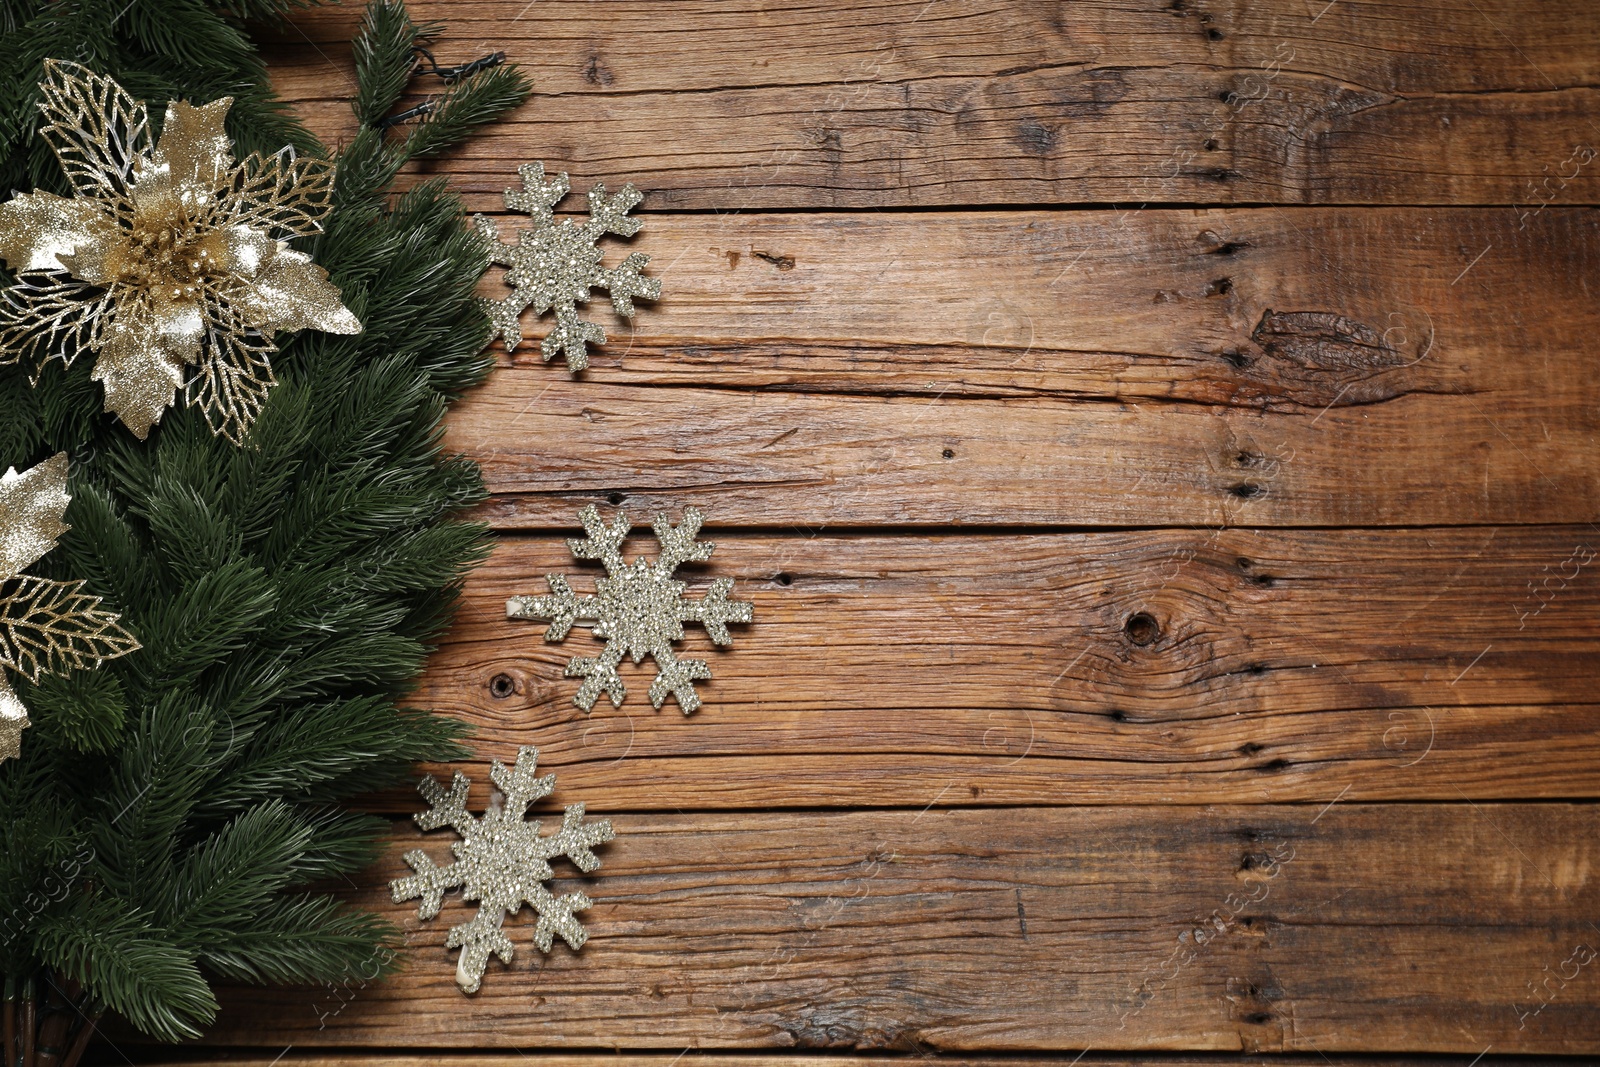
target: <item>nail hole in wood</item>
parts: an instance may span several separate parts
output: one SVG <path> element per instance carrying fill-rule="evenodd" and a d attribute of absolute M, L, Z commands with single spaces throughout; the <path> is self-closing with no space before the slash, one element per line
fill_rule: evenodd
<path fill-rule="evenodd" d="M 1159 637 L 1160 629 L 1157 620 L 1149 614 L 1144 612 L 1139 612 L 1130 616 L 1125 623 L 1125 634 L 1132 643 L 1142 647 L 1150 645 Z"/>

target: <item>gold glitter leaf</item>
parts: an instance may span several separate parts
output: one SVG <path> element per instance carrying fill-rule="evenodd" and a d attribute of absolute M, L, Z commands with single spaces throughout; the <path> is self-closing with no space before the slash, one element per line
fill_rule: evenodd
<path fill-rule="evenodd" d="M 212 358 L 203 362 L 185 386 L 187 401 L 202 411 L 214 433 L 224 434 L 230 426 L 251 424 L 264 404 L 271 387 L 277 383 L 268 357 L 276 348 L 259 334 L 244 328 L 238 310 L 219 303 L 211 308 L 209 323 L 233 323 L 235 328 L 212 329 L 209 336 Z"/>
<path fill-rule="evenodd" d="M 17 195 L 7 206 L 7 225 L 0 233 L 0 256 L 18 273 L 67 270 L 66 263 L 80 248 L 92 247 L 110 238 L 118 227 L 99 201 L 81 198 L 69 199 L 45 191 Z"/>
<path fill-rule="evenodd" d="M 40 107 L 45 121 L 39 133 L 56 155 L 69 181 L 80 196 L 95 198 L 124 196 L 133 180 L 135 165 L 150 155 L 153 149 L 146 106 L 133 100 L 114 80 L 75 63 L 46 59 Z"/>
<path fill-rule="evenodd" d="M 0 677 L 0 762 L 21 756 L 21 732 L 31 724 L 25 708 L 2 677 Z"/>
<path fill-rule="evenodd" d="M 54 548 L 60 536 L 70 529 L 62 520 L 71 498 L 66 489 L 68 462 L 66 453 L 61 453 L 20 474 L 13 467 L 0 477 L 0 581 L 11 579 Z"/>
<path fill-rule="evenodd" d="M 287 241 L 315 233 L 332 200 L 333 168 L 326 161 L 297 159 L 291 149 L 235 162 L 225 128 L 231 97 L 197 105 L 175 100 L 167 107 L 161 137 L 152 145 L 146 111 L 110 79 L 75 64 L 48 61 L 43 89 L 44 136 L 78 194 L 72 199 L 35 191 L 0 205 L 0 256 L 19 278 L 0 300 L 0 363 L 58 358 L 69 365 L 84 350 L 97 357 L 92 378 L 104 385 L 105 406 L 143 440 L 181 390 L 188 403 L 201 407 L 213 432 L 240 442 L 275 383 L 269 359 L 276 331 L 310 329 L 352 335 L 362 328 L 323 269 Z"/>
<path fill-rule="evenodd" d="M 335 169 L 330 161 L 307 157 L 297 157 L 292 148 L 285 148 L 270 156 L 253 154 L 238 164 L 228 177 L 230 191 L 221 201 L 227 211 L 226 224 L 247 226 L 258 230 L 277 231 L 297 237 L 311 236 L 321 231 L 321 221 L 332 204 Z"/>
<path fill-rule="evenodd" d="M 0 294 L 0 364 L 15 362 L 22 358 L 39 365 L 51 358 L 59 358 L 69 367 L 79 352 L 98 350 L 103 327 L 109 320 L 110 294 L 65 275 L 53 274 L 22 274 L 18 283 Z M 4 207 L 0 206 L 0 224 L 3 220 Z"/>
<path fill-rule="evenodd" d="M 70 670 L 96 666 L 104 659 L 115 658 L 138 648 L 138 642 L 118 625 L 119 615 L 99 608 L 102 599 L 82 593 L 83 581 L 61 582 L 25 576 L 8 581 L 4 596 L 0 600 L 0 665 L 14 670 L 35 682 L 43 674 L 62 674 Z"/>
<path fill-rule="evenodd" d="M 174 188 L 215 193 L 223 188 L 232 165 L 232 144 L 225 131 L 225 120 L 232 101 L 225 97 L 197 107 L 181 100 L 169 103 L 164 119 L 162 135 L 147 167 L 142 168 L 140 182 L 149 183 L 158 174 L 164 175 Z"/>
<path fill-rule="evenodd" d="M 494 760 L 489 776 L 503 797 L 500 807 L 489 807 L 480 819 L 465 809 L 471 780 L 457 771 L 448 791 L 429 775 L 418 786 L 431 808 L 413 817 L 424 832 L 449 825 L 462 839 L 451 848 L 457 860 L 441 868 L 420 848 L 403 857 L 416 874 L 391 881 L 392 898 L 396 903 L 420 898 L 418 917 L 426 921 L 439 915 L 446 891 L 460 887 L 465 901 L 478 901 L 477 915 L 451 929 L 445 941 L 447 948 L 461 948 L 455 980 L 466 994 L 478 991 L 490 954 L 509 965 L 515 949 L 501 926 L 526 903 L 538 914 L 533 941 L 547 954 L 558 935 L 575 951 L 583 946 L 588 934 L 573 915 L 592 904 L 581 891 L 556 898 L 543 884 L 555 875 L 548 861 L 563 855 L 585 874 L 600 867 L 592 847 L 615 838 L 609 820 L 584 825 L 585 806 L 580 803 L 566 807 L 559 832 L 541 837 L 538 822 L 525 821 L 528 806 L 553 791 L 555 775 L 536 776 L 537 748 L 523 745 L 512 770 Z"/>

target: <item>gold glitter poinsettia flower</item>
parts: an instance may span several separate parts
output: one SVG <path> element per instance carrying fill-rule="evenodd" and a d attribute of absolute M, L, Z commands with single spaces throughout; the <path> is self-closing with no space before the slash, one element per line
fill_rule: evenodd
<path fill-rule="evenodd" d="M 7 683 L 4 670 L 16 671 L 34 682 L 46 674 L 99 665 L 102 660 L 119 657 L 140 648 L 138 641 L 119 625 L 119 616 L 100 608 L 100 598 L 81 593 L 83 582 L 60 582 L 19 573 L 55 547 L 58 538 L 70 528 L 62 521 L 71 496 L 67 492 L 68 460 L 64 452 L 19 474 L 13 467 L 0 476 L 0 762 L 20 755 L 21 732 L 30 724 L 25 707 Z"/>
<path fill-rule="evenodd" d="M 37 190 L 0 205 L 0 256 L 19 279 L 0 299 L 0 363 L 58 358 L 69 364 L 84 350 L 96 354 L 92 378 L 103 383 L 106 407 L 143 440 L 182 388 L 188 403 L 200 407 L 213 431 L 239 442 L 275 383 L 269 360 L 275 331 L 309 329 L 353 335 L 362 329 L 324 270 L 287 240 L 316 233 L 331 201 L 333 168 L 327 161 L 295 158 L 292 148 L 235 162 L 224 125 L 231 97 L 196 106 L 177 100 L 168 105 L 160 139 L 153 144 L 146 109 L 111 79 L 72 63 L 50 60 L 44 66 L 41 135 L 53 150 L 76 194 L 68 198 Z"/>

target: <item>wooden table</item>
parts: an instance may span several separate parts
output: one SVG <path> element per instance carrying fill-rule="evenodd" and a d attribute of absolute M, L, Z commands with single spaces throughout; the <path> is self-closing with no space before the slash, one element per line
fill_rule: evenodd
<path fill-rule="evenodd" d="M 597 305 L 611 338 L 579 381 L 523 347 L 452 414 L 449 444 L 483 465 L 497 539 L 417 697 L 477 729 L 473 803 L 487 799 L 486 762 L 532 743 L 560 780 L 548 811 L 579 800 L 618 829 L 594 877 L 557 879 L 592 896 L 587 948 L 538 953 L 526 918 L 507 923 L 518 956 L 463 997 L 443 934 L 471 914 L 454 894 L 431 923 L 386 896 L 418 841 L 412 793 L 377 800 L 397 820 L 394 849 L 353 897 L 405 926 L 405 972 L 370 988 L 232 993 L 209 1043 L 256 1067 L 360 1062 L 591 1067 L 620 1049 L 639 1067 L 739 1065 L 876 1067 L 894 1056 L 995 1064 L 1188 1063 L 1178 1051 L 1283 1052 L 1282 1063 L 1345 1064 L 1355 1052 L 1486 1054 L 1600 1053 L 1600 694 L 1600 452 L 1599 10 L 1588 0 L 1082 0 L 711 1 L 415 0 L 415 15 L 445 20 L 443 63 L 502 48 L 533 75 L 537 98 L 438 167 L 476 210 L 495 214 L 520 162 L 645 191 L 643 233 L 607 253 L 645 252 L 666 293 L 628 329 Z M 584 592 L 598 568 L 572 560 L 563 542 L 587 503 L 640 521 L 628 555 L 652 552 L 650 516 L 700 506 L 719 549 L 690 585 L 729 575 L 757 617 L 718 652 L 695 626 L 680 647 L 713 663 L 695 716 L 645 702 L 650 667 L 626 668 L 628 702 L 579 712 L 564 662 L 598 647 L 584 630 L 553 646 L 502 606 L 563 572 Z M 278 86 L 326 136 L 349 128 L 349 44 L 358 9 L 306 13 L 270 53 Z"/>

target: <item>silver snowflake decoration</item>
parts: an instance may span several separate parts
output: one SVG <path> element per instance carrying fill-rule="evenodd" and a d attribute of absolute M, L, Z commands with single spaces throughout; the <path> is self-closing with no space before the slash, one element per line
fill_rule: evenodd
<path fill-rule="evenodd" d="M 660 296 L 660 281 L 642 276 L 649 257 L 635 252 L 614 269 L 601 266 L 602 253 L 596 243 L 607 233 L 628 237 L 638 232 L 641 222 L 626 215 L 643 197 L 630 183 L 610 196 L 598 182 L 589 195 L 589 220 L 580 226 L 569 219 L 556 223 L 551 210 L 571 189 L 565 172 L 546 182 L 542 162 L 519 166 L 524 189 L 506 189 L 504 196 L 508 210 L 527 212 L 536 222 L 532 228 L 519 230 L 514 246 L 500 241 L 494 220 L 475 215 L 475 225 L 488 244 L 492 262 L 509 268 L 504 278 L 514 291 L 502 300 L 480 300 L 491 321 L 495 336 L 503 337 L 508 351 L 514 351 L 521 340 L 521 311 L 531 307 L 536 317 L 554 309 L 557 324 L 541 343 L 541 356 L 546 362 L 563 352 L 569 369 L 576 374 L 588 366 L 587 343 L 605 343 L 602 327 L 579 318 L 576 304 L 589 302 L 591 289 L 607 290 L 617 315 L 632 318 L 634 297 L 654 300 Z"/>
<path fill-rule="evenodd" d="M 566 676 L 585 678 L 573 701 L 581 710 L 590 711 L 601 692 L 609 693 L 613 706 L 621 706 L 626 690 L 616 668 L 626 654 L 638 665 L 647 654 L 653 658 L 657 672 L 649 691 L 651 705 L 659 709 L 670 692 L 686 715 L 701 706 L 692 682 L 712 677 L 706 661 L 675 658 L 671 645 L 682 638 L 684 622 L 700 622 L 715 645 L 731 645 L 727 623 L 750 623 L 753 612 L 751 603 L 729 600 L 733 579 L 717 578 L 701 601 L 685 599 L 686 584 L 672 577 L 681 563 L 709 560 L 715 544 L 695 540 L 704 520 L 700 510 L 686 507 L 682 522 L 674 528 L 665 512 L 656 516 L 652 527 L 661 548 L 654 564 L 641 557 L 629 568 L 620 549 L 632 525 L 621 511 L 611 525 L 604 524 L 596 507 L 588 506 L 578 515 L 588 536 L 567 540 L 574 557 L 602 561 L 608 577 L 597 579 L 595 595 L 577 597 L 562 575 L 547 575 L 551 596 L 516 596 L 507 601 L 507 616 L 520 619 L 550 619 L 546 641 L 562 641 L 576 621 L 591 624 L 593 635 L 608 642 L 598 658 L 576 657 L 567 663 Z"/>
<path fill-rule="evenodd" d="M 591 848 L 615 837 L 609 820 L 584 825 L 584 804 L 567 806 L 559 832 L 540 837 L 538 822 L 525 821 L 527 807 L 553 790 L 556 776 L 535 777 L 537 748 L 522 746 L 513 770 L 494 760 L 489 776 L 504 798 L 499 808 L 490 805 L 480 820 L 466 810 L 470 779 L 457 771 L 448 792 L 431 775 L 420 781 L 419 790 L 432 808 L 413 817 L 424 831 L 450 825 L 461 838 L 451 846 L 456 862 L 441 868 L 422 850 L 410 851 L 403 859 L 417 873 L 391 882 L 392 897 L 396 903 L 421 897 L 418 916 L 425 920 L 438 916 L 446 890 L 461 887 L 463 900 L 480 902 L 476 917 L 449 930 L 445 946 L 461 949 L 455 980 L 466 994 L 478 991 L 491 952 L 507 965 L 513 958 L 513 946 L 502 930 L 504 919 L 528 903 L 538 915 L 533 941 L 548 953 L 557 934 L 575 951 L 585 943 L 588 934 L 573 916 L 592 904 L 581 891 L 556 898 L 542 884 L 554 876 L 549 860 L 564 855 L 585 874 L 600 865 Z"/>

